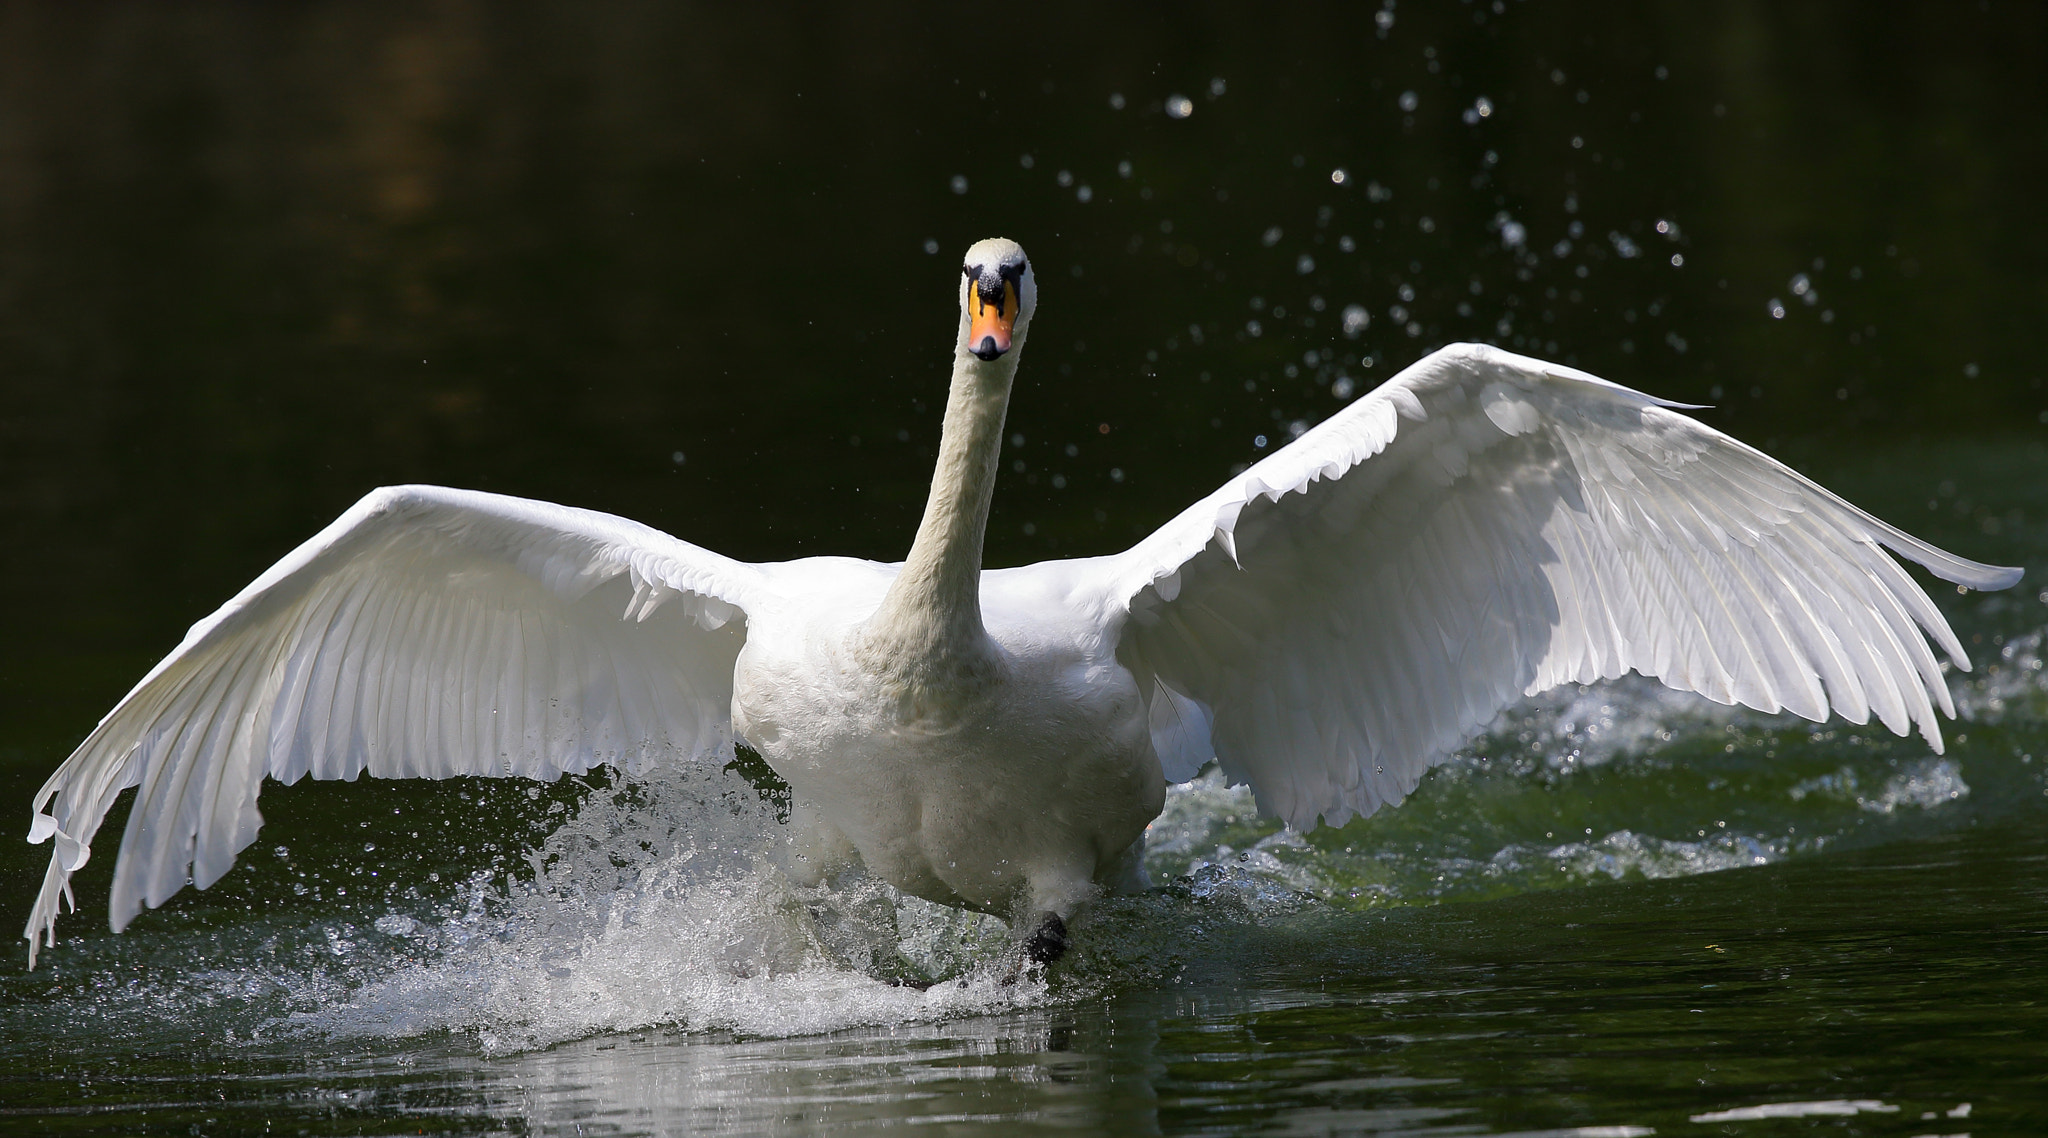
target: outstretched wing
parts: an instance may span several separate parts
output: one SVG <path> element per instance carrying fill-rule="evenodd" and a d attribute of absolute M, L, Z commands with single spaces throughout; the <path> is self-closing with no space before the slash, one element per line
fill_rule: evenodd
<path fill-rule="evenodd" d="M 2014 584 L 2021 572 L 1959 559 L 1886 525 L 1762 453 L 1674 411 L 1674 405 L 1571 369 L 1479 345 L 1455 345 L 1434 353 L 1238 477 L 1099 570 L 1113 604 L 1129 605 L 1118 651 L 1150 694 L 1154 732 L 1170 777 L 1189 778 L 1213 750 L 1230 780 L 1251 784 L 1263 808 L 1302 828 L 1344 821 L 1405 797 L 1423 775 L 1515 699 L 1569 680 L 1588 682 L 1635 670 L 1721 703 L 1864 723 L 1873 714 L 1900 735 L 1914 723 L 1938 752 L 1934 707 L 1955 714 L 1930 638 L 1966 670 L 1965 652 L 1932 602 L 1880 545 L 1951 581 L 1989 590 Z"/>
<path fill-rule="evenodd" d="M 138 787 L 111 889 L 110 924 L 119 931 L 142 907 L 161 903 L 191 879 L 203 889 L 225 874 L 262 824 L 256 802 L 262 778 L 447 777 L 461 774 L 552 778 L 605 763 L 638 772 L 664 756 L 689 757 L 722 748 L 728 741 L 733 666 L 744 636 L 743 609 L 764 586 L 757 570 L 615 516 L 485 493 L 416 486 L 375 490 L 203 621 L 120 702 L 37 793 L 30 841 L 57 839 L 52 861 L 26 929 L 33 966 L 38 936 L 49 939 L 70 874 L 84 864 L 102 819 L 123 788 Z"/>

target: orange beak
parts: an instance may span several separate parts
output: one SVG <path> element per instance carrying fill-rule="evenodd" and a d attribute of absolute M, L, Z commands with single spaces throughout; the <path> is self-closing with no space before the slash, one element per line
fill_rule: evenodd
<path fill-rule="evenodd" d="M 984 293 L 978 282 L 969 282 L 970 295 L 970 311 L 969 350 L 977 357 L 985 361 L 997 359 L 1011 348 L 1013 328 L 1020 305 L 1015 282 L 1004 280 L 1000 297 L 991 298 Z"/>

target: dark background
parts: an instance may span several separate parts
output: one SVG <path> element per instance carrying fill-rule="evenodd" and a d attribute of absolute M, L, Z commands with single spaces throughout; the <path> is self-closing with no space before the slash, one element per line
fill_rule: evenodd
<path fill-rule="evenodd" d="M 1492 339 L 1676 399 L 1718 405 L 1706 418 L 1763 446 L 1820 439 L 1855 448 L 2042 432 L 2048 20 L 2039 5 L 1412 3 L 1364 5 L 784 7 L 481 4 L 11 5 L 0 8 L 0 544 L 0 704 L 16 759 L 46 769 L 181 630 L 372 486 L 414 480 L 477 487 L 616 511 L 744 559 L 836 552 L 900 558 L 922 504 L 946 381 L 958 254 L 986 234 L 1017 237 L 1036 260 L 1043 298 L 1010 419 L 1025 473 L 1005 472 L 988 545 L 992 564 L 1118 549 L 1271 445 L 1443 341 Z M 1358 339 L 1338 330 L 1349 303 L 1373 316 Z"/>

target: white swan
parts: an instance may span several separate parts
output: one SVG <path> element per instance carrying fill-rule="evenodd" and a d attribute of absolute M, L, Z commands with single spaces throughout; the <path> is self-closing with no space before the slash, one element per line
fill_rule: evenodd
<path fill-rule="evenodd" d="M 35 796 L 30 840 L 57 843 L 26 930 L 32 966 L 104 815 L 124 787 L 139 787 L 111 887 L 113 929 L 192 882 L 214 883 L 257 833 L 262 779 L 558 775 L 608 763 L 627 771 L 719 753 L 743 738 L 791 785 L 816 849 L 853 854 L 901 890 L 1018 919 L 1038 960 L 1058 954 L 1068 914 L 1098 891 L 1141 887 L 1138 846 L 1169 781 L 1190 779 L 1210 757 L 1289 825 L 1336 824 L 1405 797 L 1423 773 L 1518 696 L 1636 670 L 1718 702 L 1919 730 L 1939 750 L 1934 708 L 1955 714 L 1930 638 L 1964 669 L 1965 653 L 1937 609 L 1881 545 L 1954 583 L 1994 590 L 2021 574 L 1951 556 L 1873 518 L 1772 459 L 1653 398 L 1575 370 L 1475 344 L 1436 351 L 1207 496 L 1124 554 L 984 571 L 980 559 L 1012 379 L 1035 305 L 1035 278 L 1018 244 L 989 239 L 968 250 L 944 437 L 925 516 L 902 566 L 831 557 L 746 565 L 606 514 L 475 492 L 420 486 L 376 490 L 203 621 L 117 705 Z"/>

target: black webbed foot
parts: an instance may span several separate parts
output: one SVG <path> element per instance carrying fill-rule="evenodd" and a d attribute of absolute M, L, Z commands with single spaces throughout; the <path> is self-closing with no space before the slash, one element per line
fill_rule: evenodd
<path fill-rule="evenodd" d="M 1045 913 L 1035 930 L 1024 940 L 1023 949 L 1026 960 L 1034 967 L 1046 967 L 1059 958 L 1068 948 L 1068 933 L 1063 919 L 1057 913 Z"/>

